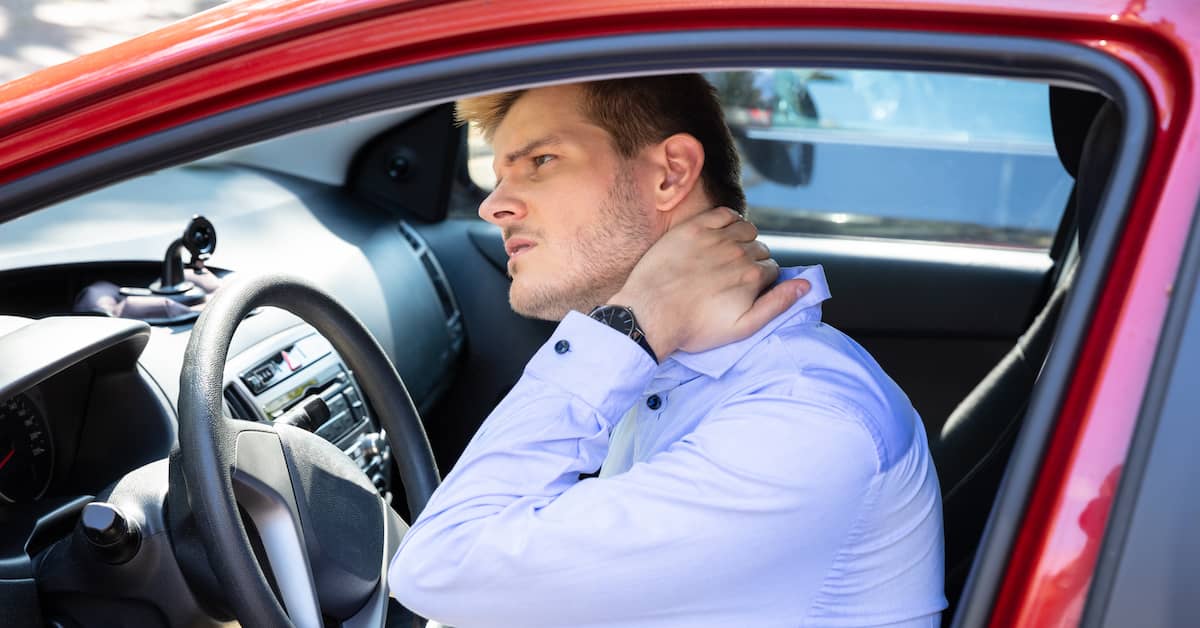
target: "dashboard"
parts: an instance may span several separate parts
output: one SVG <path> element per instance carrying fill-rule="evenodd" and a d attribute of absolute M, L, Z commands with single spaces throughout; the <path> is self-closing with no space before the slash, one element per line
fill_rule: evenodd
<path fill-rule="evenodd" d="M 223 275 L 282 272 L 304 277 L 338 299 L 368 327 L 395 365 L 419 411 L 425 411 L 443 395 L 452 379 L 465 342 L 462 317 L 440 264 L 417 231 L 393 214 L 363 204 L 338 186 L 245 166 L 206 165 L 172 169 L 131 180 L 6 223 L 0 231 L 0 402 L 0 539 L 0 578 L 22 577 L 41 524 L 58 519 L 61 508 L 73 508 L 136 468 L 166 458 L 177 443 L 175 406 L 191 323 L 155 324 L 74 312 L 76 295 L 101 280 L 123 286 L 147 286 L 158 276 L 164 247 L 194 215 L 206 215 L 220 233 L 220 244 L 208 266 Z M 382 494 L 403 510 L 403 497 L 395 496 L 386 436 L 351 373 L 326 339 L 294 315 L 276 308 L 262 308 L 244 320 L 233 339 L 226 365 L 225 412 L 234 419 L 277 422 L 304 401 L 319 397 L 330 411 L 327 419 L 311 428 L 355 460 Z"/>

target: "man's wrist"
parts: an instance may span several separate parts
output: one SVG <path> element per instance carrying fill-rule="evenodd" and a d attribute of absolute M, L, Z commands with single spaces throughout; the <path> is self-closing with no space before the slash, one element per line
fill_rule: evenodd
<path fill-rule="evenodd" d="M 653 309 L 649 304 L 633 295 L 618 293 L 608 300 L 604 305 L 615 305 L 629 308 L 633 313 L 652 354 L 659 363 L 674 352 L 677 346 L 673 344 L 668 332 L 659 325 Z"/>
<path fill-rule="evenodd" d="M 606 304 L 595 307 L 589 312 L 588 316 L 623 335 L 635 343 L 657 364 L 660 360 L 646 338 L 645 334 L 631 308 L 624 305 Z"/>

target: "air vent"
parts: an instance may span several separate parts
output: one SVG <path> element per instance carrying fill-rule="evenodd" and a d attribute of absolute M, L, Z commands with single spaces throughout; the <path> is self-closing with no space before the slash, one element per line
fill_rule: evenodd
<path fill-rule="evenodd" d="M 400 232 L 412 248 L 414 252 L 420 255 L 425 252 L 426 248 L 421 238 L 409 224 L 402 221 L 400 224 Z"/>
<path fill-rule="evenodd" d="M 448 287 L 440 270 L 428 255 L 424 255 L 420 258 L 431 279 L 437 293 L 445 315 L 448 321 L 454 317 L 457 313 Z"/>
<path fill-rule="evenodd" d="M 225 404 L 232 418 L 253 421 L 258 421 L 257 415 L 250 405 L 232 386 L 227 386 L 224 391 L 224 398 Z"/>
<path fill-rule="evenodd" d="M 457 353 L 462 345 L 464 333 L 462 319 L 448 281 L 443 270 L 433 255 L 431 250 L 417 232 L 408 223 L 401 221 L 399 225 L 400 232 L 411 247 L 421 262 L 435 290 L 445 317 L 453 351 Z"/>

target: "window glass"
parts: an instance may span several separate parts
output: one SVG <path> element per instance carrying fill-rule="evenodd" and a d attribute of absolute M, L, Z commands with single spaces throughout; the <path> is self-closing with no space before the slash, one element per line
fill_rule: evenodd
<path fill-rule="evenodd" d="M 839 236 L 867 236 L 1048 249 L 1073 183 L 1059 162 L 1052 139 L 1046 84 L 1006 79 L 945 74 L 865 70 L 763 69 L 705 74 L 719 94 L 743 164 L 742 180 L 751 219 L 764 231 Z M 486 190 L 494 184 L 490 150 L 474 132 L 469 139 L 469 170 L 474 181 Z"/>

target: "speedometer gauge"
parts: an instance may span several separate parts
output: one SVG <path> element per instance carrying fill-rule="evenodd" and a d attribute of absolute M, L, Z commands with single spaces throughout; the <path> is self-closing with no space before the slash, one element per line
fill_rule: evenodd
<path fill-rule="evenodd" d="M 28 502 L 40 498 L 48 487 L 53 467 L 53 451 L 47 422 L 37 407 L 26 395 L 22 394 L 0 403 L 0 500 L 11 502 Z"/>

